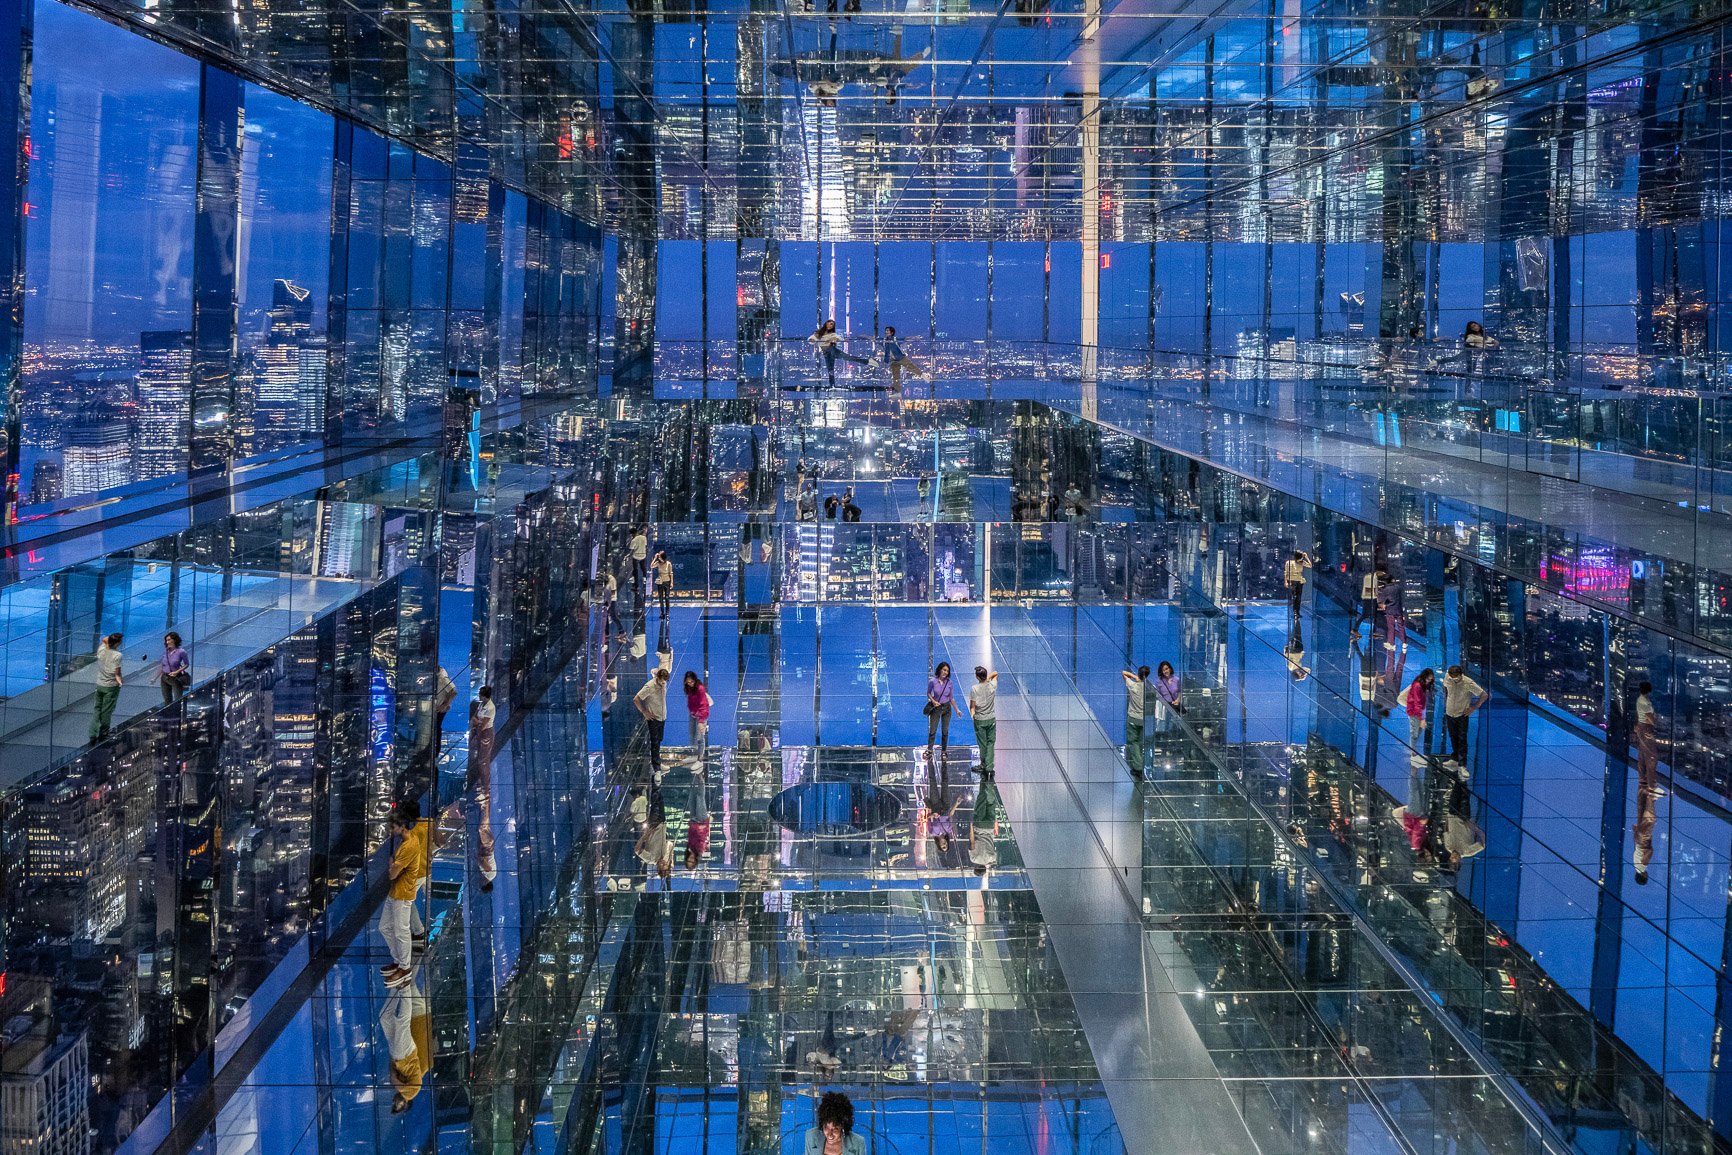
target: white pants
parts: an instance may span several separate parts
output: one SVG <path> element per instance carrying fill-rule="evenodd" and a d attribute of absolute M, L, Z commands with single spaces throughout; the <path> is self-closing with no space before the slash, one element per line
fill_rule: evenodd
<path fill-rule="evenodd" d="M 422 936 L 427 932 L 419 909 L 421 886 L 418 882 L 414 898 L 407 900 L 386 898 L 380 912 L 379 931 L 389 949 L 393 963 L 399 967 L 407 969 L 412 963 L 414 938 Z"/>
<path fill-rule="evenodd" d="M 413 957 L 413 932 L 412 925 L 416 918 L 414 899 L 402 900 L 387 897 L 382 906 L 379 921 L 379 931 L 389 950 L 393 963 L 400 968 L 409 969 Z"/>
<path fill-rule="evenodd" d="M 387 997 L 381 1011 L 380 1022 L 391 1062 L 400 1063 L 415 1056 L 417 1049 L 412 1028 L 414 1019 L 418 1013 L 425 1013 L 426 996 L 412 983 L 392 990 Z"/>

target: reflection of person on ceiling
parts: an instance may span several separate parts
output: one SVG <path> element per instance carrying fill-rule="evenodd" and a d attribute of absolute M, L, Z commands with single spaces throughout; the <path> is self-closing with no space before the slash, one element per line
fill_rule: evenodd
<path fill-rule="evenodd" d="M 846 85 L 855 84 L 884 89 L 888 102 L 894 102 L 898 86 L 905 77 L 925 62 L 930 53 L 929 47 L 911 57 L 903 57 L 900 33 L 894 36 L 890 56 L 868 50 L 838 50 L 833 45 L 828 53 L 820 53 L 793 60 L 781 59 L 771 65 L 771 72 L 781 78 L 803 80 L 821 104 L 831 108 Z"/>

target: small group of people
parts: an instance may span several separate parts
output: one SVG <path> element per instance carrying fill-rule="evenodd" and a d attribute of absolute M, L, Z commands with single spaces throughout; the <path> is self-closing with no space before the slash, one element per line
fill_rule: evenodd
<path fill-rule="evenodd" d="M 969 865 L 977 877 L 984 877 L 999 861 L 1000 820 L 1002 815 L 1002 799 L 992 778 L 983 778 L 971 813 L 967 847 Z M 923 801 L 927 831 L 941 857 L 949 854 L 958 836 L 955 827 L 956 815 L 962 803 L 961 793 L 949 793 L 946 784 L 940 784 L 936 789 L 930 790 Z"/>
<path fill-rule="evenodd" d="M 1122 671 L 1126 694 L 1125 754 L 1127 766 L 1133 778 L 1141 780 L 1152 761 L 1153 749 L 1144 739 L 1148 731 L 1158 734 L 1173 730 L 1176 718 L 1184 713 L 1180 681 L 1170 661 L 1161 660 L 1153 671 L 1146 665 Z"/>
<path fill-rule="evenodd" d="M 101 741 L 111 734 L 114 714 L 124 680 L 123 633 L 113 632 L 103 637 L 94 656 L 95 684 L 93 711 L 88 737 L 91 742 Z M 190 657 L 179 634 L 169 630 L 163 637 L 163 652 L 152 675 L 160 687 L 162 704 L 170 704 L 186 694 L 191 684 Z"/>
<path fill-rule="evenodd" d="M 843 522 L 857 522 L 861 520 L 862 510 L 855 500 L 854 488 L 848 487 L 840 496 L 833 494 L 826 496 L 823 505 L 825 520 L 837 520 L 839 514 Z"/>
<path fill-rule="evenodd" d="M 885 326 L 882 337 L 877 340 L 873 357 L 867 358 L 849 352 L 833 318 L 824 320 L 808 339 L 808 343 L 816 346 L 822 358 L 829 384 L 834 386 L 836 382 L 836 361 L 842 360 L 861 365 L 869 372 L 883 368 L 889 371 L 892 389 L 900 389 L 904 370 L 923 380 L 931 380 L 930 375 L 908 356 L 894 326 Z"/>
<path fill-rule="evenodd" d="M 653 779 L 649 784 L 633 787 L 628 804 L 628 817 L 636 834 L 633 847 L 633 858 L 667 886 L 671 884 L 674 855 L 661 782 Z M 705 773 L 701 766 L 692 770 L 696 780 L 692 787 L 683 858 L 686 871 L 694 871 L 707 855 L 711 829 Z M 609 889 L 618 888 L 618 880 L 610 880 Z"/>
<path fill-rule="evenodd" d="M 980 763 L 970 769 L 989 781 L 994 777 L 995 765 L 997 719 L 996 710 L 997 673 L 982 665 L 974 668 L 976 682 L 968 688 L 965 698 L 980 753 Z M 929 678 L 923 711 L 928 721 L 927 754 L 931 765 L 935 740 L 938 744 L 940 764 L 947 758 L 950 721 L 952 716 L 961 717 L 962 711 L 957 703 L 950 662 L 940 661 Z"/>
<path fill-rule="evenodd" d="M 1428 734 L 1433 711 L 1441 700 L 1454 768 L 1447 775 L 1447 795 L 1441 828 L 1439 864 L 1443 869 L 1458 869 L 1462 860 L 1484 849 L 1484 834 L 1472 818 L 1472 797 L 1466 786 L 1469 718 L 1489 701 L 1490 694 L 1458 665 L 1449 666 L 1440 686 L 1433 667 L 1422 669 L 1396 699 L 1408 718 L 1410 750 L 1407 803 L 1394 809 L 1394 816 L 1402 825 L 1411 849 L 1421 861 L 1430 861 L 1434 833 L 1431 781 L 1427 780 L 1432 761 Z"/>
<path fill-rule="evenodd" d="M 662 752 L 668 713 L 667 690 L 671 680 L 672 650 L 662 650 L 659 656 L 658 666 L 633 697 L 632 703 L 644 722 L 651 768 L 658 783 L 664 771 Z M 681 683 L 688 709 L 688 732 L 691 754 L 688 765 L 701 770 L 706 760 L 710 713 L 714 703 L 706 685 L 694 670 L 686 670 Z"/>

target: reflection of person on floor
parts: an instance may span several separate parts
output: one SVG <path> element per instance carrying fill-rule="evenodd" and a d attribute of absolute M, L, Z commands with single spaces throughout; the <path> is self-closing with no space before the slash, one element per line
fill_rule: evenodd
<path fill-rule="evenodd" d="M 398 984 L 412 974 L 414 940 L 425 933 L 415 900 L 427 873 L 429 851 L 418 805 L 415 799 L 403 799 L 393 809 L 389 828 L 399 842 L 388 867 L 390 886 L 380 914 L 379 930 L 390 952 L 391 964 L 380 968 L 387 984 Z"/>
<path fill-rule="evenodd" d="M 948 852 L 954 837 L 954 816 L 961 803 L 961 795 L 952 796 L 947 804 L 942 793 L 928 793 L 925 803 L 928 812 L 927 823 L 928 833 L 941 855 Z"/>
<path fill-rule="evenodd" d="M 1442 867 L 1458 871 L 1464 859 L 1478 854 L 1485 849 L 1485 837 L 1483 831 L 1471 817 L 1472 796 L 1464 782 L 1457 776 L 1452 777 L 1445 818 L 1444 841 L 1446 857 Z"/>
<path fill-rule="evenodd" d="M 1290 617 L 1289 631 L 1283 651 L 1291 678 L 1296 682 L 1303 681 L 1309 674 L 1309 669 L 1305 664 L 1305 650 L 1302 626 L 1302 618 L 1296 613 Z"/>
<path fill-rule="evenodd" d="M 885 1026 L 880 1051 L 880 1058 L 891 1070 L 887 1072 L 892 1078 L 906 1078 L 906 1070 L 903 1063 L 907 1048 L 907 1035 L 918 1015 L 917 1009 L 897 1008 L 889 1013 Z"/>
<path fill-rule="evenodd" d="M 668 835 L 665 812 L 658 813 L 659 791 L 652 791 L 650 817 L 647 825 L 636 841 L 634 852 L 638 859 L 661 879 L 665 886 L 670 885 L 673 857 L 672 845 Z"/>
<path fill-rule="evenodd" d="M 476 848 L 477 864 L 481 877 L 480 890 L 484 893 L 491 893 L 498 872 L 495 851 L 495 841 L 491 819 L 490 795 L 485 791 L 477 793 L 476 802 L 479 809 Z"/>
<path fill-rule="evenodd" d="M 1638 808 L 1637 819 L 1632 831 L 1634 846 L 1633 855 L 1634 877 L 1637 884 L 1644 885 L 1648 882 L 1648 872 L 1654 851 L 1654 831 L 1657 820 L 1657 798 L 1659 792 L 1657 786 L 1643 785 L 1638 792 Z"/>
<path fill-rule="evenodd" d="M 418 983 L 403 983 L 390 991 L 381 1010 L 380 1023 L 389 1056 L 389 1076 L 394 1093 L 391 1108 L 393 1114 L 403 1114 L 422 1089 L 425 1076 L 431 1067 L 432 1049 L 429 1000 Z"/>
<path fill-rule="evenodd" d="M 816 1049 L 807 1053 L 806 1059 L 820 1076 L 829 1077 L 838 1073 L 842 1065 L 837 1052 L 837 1041 L 835 1027 L 835 1009 L 826 1010 L 825 1026 L 819 1043 Z"/>
<path fill-rule="evenodd" d="M 976 802 L 971 823 L 969 847 L 971 861 L 976 876 L 985 876 L 990 868 L 997 865 L 999 858 L 997 842 L 999 810 L 997 788 L 989 781 L 983 781 Z"/>
<path fill-rule="evenodd" d="M 685 868 L 689 871 L 694 870 L 705 857 L 711 833 L 711 820 L 707 802 L 707 785 L 701 780 L 693 787 L 685 846 Z"/>

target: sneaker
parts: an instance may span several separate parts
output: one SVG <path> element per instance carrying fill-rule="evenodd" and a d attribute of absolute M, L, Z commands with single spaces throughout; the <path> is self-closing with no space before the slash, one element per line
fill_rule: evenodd
<path fill-rule="evenodd" d="M 380 968 L 380 973 L 387 983 L 395 982 L 413 972 L 408 968 L 400 967 L 394 963 Z"/>
<path fill-rule="evenodd" d="M 385 983 L 389 987 L 398 987 L 404 985 L 412 981 L 414 971 L 406 969 L 396 976 L 386 976 Z"/>
<path fill-rule="evenodd" d="M 1391 815 L 1394 819 L 1400 822 L 1405 822 L 1407 814 L 1407 806 L 1398 806 L 1392 809 Z"/>

